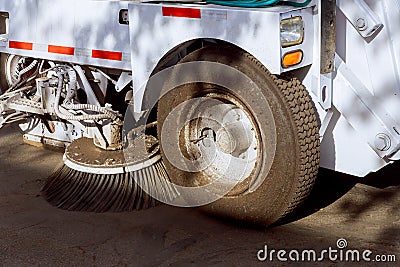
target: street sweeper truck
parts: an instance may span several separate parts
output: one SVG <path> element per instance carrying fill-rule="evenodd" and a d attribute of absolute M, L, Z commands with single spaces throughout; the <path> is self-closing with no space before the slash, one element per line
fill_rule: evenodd
<path fill-rule="evenodd" d="M 43 198 L 56 207 L 74 211 L 115 212 L 139 210 L 152 207 L 159 203 L 183 207 L 199 207 L 206 212 L 235 221 L 267 226 L 291 214 L 309 195 L 320 167 L 360 177 L 376 171 L 400 159 L 400 2 L 396 0 L 232 0 L 178 1 L 58 0 L 0 0 L 0 128 L 15 123 L 22 129 L 24 141 L 29 144 L 65 148 L 63 166 L 49 176 L 42 190 Z"/>

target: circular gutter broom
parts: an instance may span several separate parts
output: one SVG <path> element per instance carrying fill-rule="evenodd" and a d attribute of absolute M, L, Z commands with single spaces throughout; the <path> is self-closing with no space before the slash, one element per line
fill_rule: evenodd
<path fill-rule="evenodd" d="M 146 209 L 156 206 L 159 202 L 151 196 L 158 196 L 158 199 L 174 199 L 177 194 L 175 189 L 171 183 L 160 155 L 158 142 L 156 138 L 150 135 L 141 135 L 133 140 L 133 143 L 123 150 L 110 151 L 99 148 L 89 138 L 81 138 L 74 141 L 67 147 L 64 156 L 64 165 L 49 177 L 41 191 L 43 197 L 52 205 L 59 208 L 72 211 L 111 212 L 120 212 Z M 147 153 L 140 148 L 146 146 Z M 140 185 L 135 181 L 140 181 Z"/>

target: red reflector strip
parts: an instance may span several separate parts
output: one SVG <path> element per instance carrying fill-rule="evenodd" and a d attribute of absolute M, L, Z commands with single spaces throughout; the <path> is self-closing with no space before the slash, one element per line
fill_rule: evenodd
<path fill-rule="evenodd" d="M 185 8 L 167 7 L 162 7 L 162 10 L 163 16 L 177 17 L 188 18 L 195 18 L 200 19 L 201 17 L 201 10 L 199 9 L 189 8 Z"/>
<path fill-rule="evenodd" d="M 33 50 L 33 43 L 23 42 L 14 41 L 10 41 L 9 44 L 9 48 L 17 49 L 28 50 Z"/>
<path fill-rule="evenodd" d="M 53 45 L 49 45 L 48 48 L 48 52 L 51 53 L 61 54 L 70 55 L 74 55 L 75 51 L 75 48 L 71 47 L 57 46 Z"/>
<path fill-rule="evenodd" d="M 92 50 L 92 56 L 93 58 L 104 59 L 113 60 L 122 61 L 122 52 L 114 52 L 108 51 L 96 50 Z"/>

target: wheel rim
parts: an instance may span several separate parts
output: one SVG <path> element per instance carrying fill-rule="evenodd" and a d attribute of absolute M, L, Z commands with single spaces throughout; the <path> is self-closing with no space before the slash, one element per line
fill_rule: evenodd
<path fill-rule="evenodd" d="M 158 107 L 157 116 L 158 124 L 157 131 L 160 142 L 162 156 L 171 179 L 181 197 L 167 204 L 183 207 L 195 207 L 207 205 L 231 196 L 240 199 L 256 192 L 259 187 L 267 184 L 267 179 L 275 158 L 277 140 L 274 115 L 263 89 L 254 82 L 255 77 L 228 65 L 211 60 L 199 61 L 196 56 L 193 61 L 183 62 L 152 76 L 148 83 L 146 90 L 157 92 L 158 88 L 162 85 L 161 95 L 154 98 L 158 100 Z M 246 114 L 252 114 L 248 118 L 258 126 L 254 131 L 258 134 L 257 161 L 255 165 L 249 165 L 251 176 L 246 178 L 244 174 L 246 170 L 237 170 L 241 175 L 237 183 L 228 181 L 236 179 L 226 179 L 229 183 L 223 183 L 221 176 L 207 175 L 205 169 L 211 166 L 212 161 L 216 161 L 216 147 L 215 142 L 210 142 L 215 153 L 203 153 L 210 156 L 202 160 L 198 160 L 191 152 L 195 151 L 185 148 L 188 144 L 190 129 L 187 124 L 192 121 L 196 122 L 202 110 L 207 110 L 206 105 L 200 105 L 205 99 L 213 105 L 226 104 L 241 107 Z M 224 171 L 236 167 L 227 160 Z M 262 87 L 274 85 L 269 81 Z M 225 94 L 229 95 L 233 98 L 224 98 Z M 201 135 L 193 136 L 198 139 Z M 201 130 L 206 127 L 197 127 Z"/>
<path fill-rule="evenodd" d="M 179 152 L 189 161 L 195 161 L 195 169 L 190 168 L 186 171 L 197 173 L 196 178 L 188 181 L 181 185 L 193 187 L 207 185 L 213 183 L 222 184 L 227 187 L 232 188 L 226 196 L 233 196 L 246 193 L 257 174 L 258 164 L 262 156 L 261 137 L 256 121 L 249 110 L 237 97 L 218 88 L 212 88 L 191 101 L 187 101 L 170 113 L 171 119 L 178 114 L 188 114 L 188 119 L 181 129 L 179 135 Z M 169 156 L 169 161 L 179 168 L 184 169 L 177 160 Z M 163 145 L 165 153 L 168 158 L 168 147 Z"/>

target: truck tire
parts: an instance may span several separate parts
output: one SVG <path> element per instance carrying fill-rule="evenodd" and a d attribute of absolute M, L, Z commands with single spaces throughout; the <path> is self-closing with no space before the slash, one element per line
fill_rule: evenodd
<path fill-rule="evenodd" d="M 296 78 L 280 77 L 271 74 L 259 61 L 249 54 L 239 49 L 229 46 L 208 46 L 195 51 L 183 58 L 178 64 L 193 62 L 215 62 L 233 67 L 251 79 L 251 83 L 235 83 L 233 88 L 224 88 L 214 84 L 202 83 L 191 83 L 178 86 L 161 97 L 158 106 L 158 134 L 161 146 L 161 153 L 172 181 L 179 186 L 195 187 L 209 182 L 210 171 L 201 170 L 196 172 L 185 170 L 178 167 L 170 161 L 163 144 L 168 143 L 168 139 L 179 140 L 176 153 L 188 158 L 195 157 L 190 149 L 193 140 L 188 140 L 188 135 L 179 130 L 168 128 L 168 116 L 177 107 L 188 100 L 205 97 L 221 101 L 240 114 L 245 115 L 246 125 L 252 131 L 249 142 L 257 152 L 257 160 L 249 176 L 244 177 L 229 193 L 217 200 L 201 207 L 205 211 L 214 215 L 238 222 L 267 226 L 286 216 L 302 203 L 309 194 L 315 181 L 319 166 L 319 129 L 313 103 L 304 86 Z M 253 181 L 261 182 L 255 190 L 249 190 Z M 168 82 L 172 81 L 181 74 L 173 71 Z M 231 148 L 224 148 L 226 153 L 231 153 L 232 157 L 238 157 Z M 239 135 L 247 130 L 231 131 L 231 135 Z M 236 137 L 229 138 L 237 144 L 243 142 Z M 216 126 L 211 124 L 201 126 L 211 130 Z M 218 140 L 218 135 L 214 137 L 216 144 L 225 142 Z M 215 74 L 215 70 L 210 69 L 203 71 Z M 252 154 L 250 150 L 242 153 L 248 155 Z M 272 141 L 268 136 L 276 136 Z M 220 112 L 214 112 L 218 118 Z M 275 149 L 275 153 L 268 153 Z"/>

